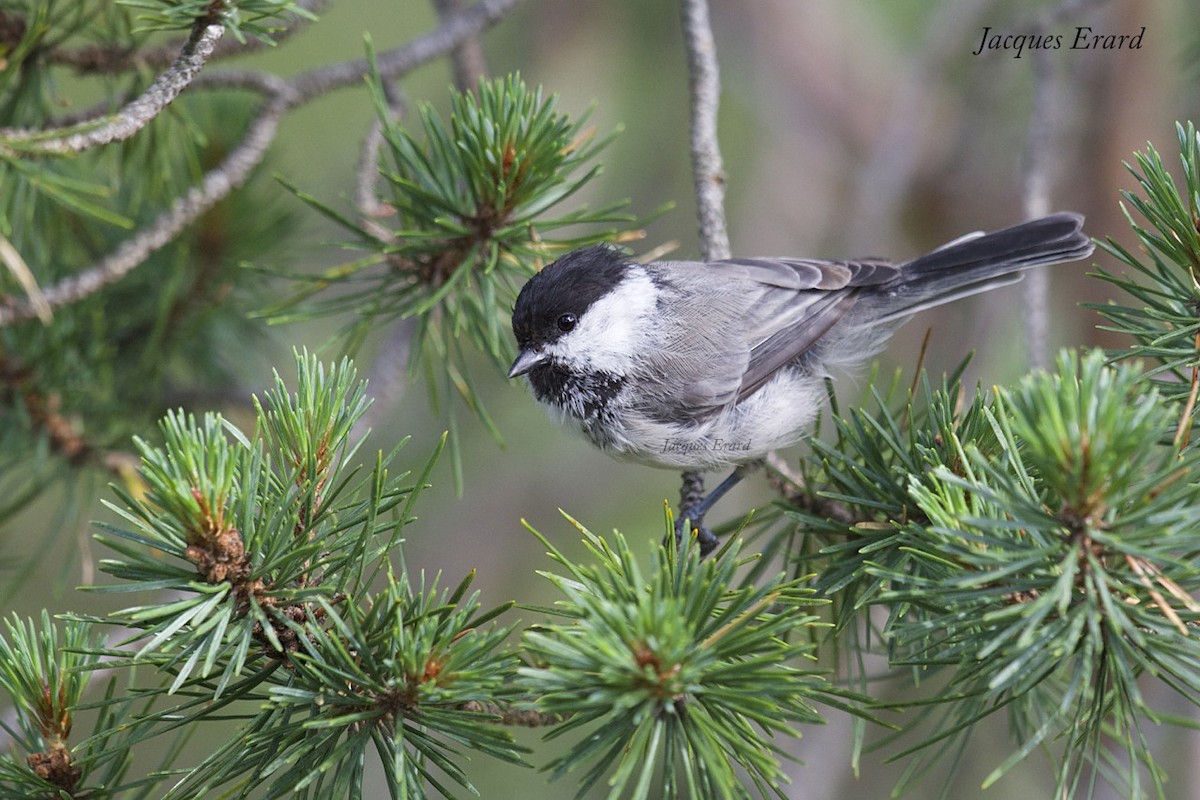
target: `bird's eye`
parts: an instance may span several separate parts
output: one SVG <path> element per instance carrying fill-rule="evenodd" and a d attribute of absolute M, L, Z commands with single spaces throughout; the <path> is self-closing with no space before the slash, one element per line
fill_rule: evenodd
<path fill-rule="evenodd" d="M 567 332 L 571 331 L 577 325 L 577 318 L 575 314 L 569 313 L 564 313 L 557 319 L 557 326 L 560 331 Z"/>

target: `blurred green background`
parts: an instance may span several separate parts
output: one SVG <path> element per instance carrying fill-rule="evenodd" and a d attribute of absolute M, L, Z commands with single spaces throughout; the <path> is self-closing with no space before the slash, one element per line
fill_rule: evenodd
<path fill-rule="evenodd" d="M 1020 33 L 1050 4 L 1027 1 L 713 0 L 712 13 L 724 88 L 720 124 L 728 183 L 727 214 L 736 255 L 912 256 L 972 229 L 1003 227 L 1021 219 L 1023 161 L 1032 97 L 1033 56 L 1000 52 L 974 56 L 984 28 Z M 487 606 L 512 598 L 528 603 L 552 602 L 550 586 L 534 572 L 551 566 L 538 542 L 521 528 L 522 518 L 576 556 L 578 535 L 557 513 L 559 506 L 601 534 L 617 527 L 650 548 L 660 534 L 663 502 L 677 498 L 678 475 L 610 460 L 551 424 L 522 387 L 480 366 L 482 391 L 506 440 L 502 447 L 464 414 L 465 493 L 456 495 L 445 459 L 420 504 L 405 552 L 411 567 L 444 573 L 452 583 L 474 568 Z M 491 73 L 515 71 L 559 96 L 559 109 L 573 115 L 587 111 L 598 133 L 624 128 L 602 157 L 606 170 L 581 199 L 594 205 L 629 196 L 634 213 L 647 214 L 670 200 L 677 207 L 651 224 L 638 251 L 677 241 L 677 256 L 698 255 L 688 147 L 686 74 L 676 3 L 647 0 L 527 0 L 484 38 Z M 1083 4 L 1050 25 L 1069 42 L 1078 24 L 1105 33 L 1145 33 L 1140 50 L 1051 52 L 1052 208 L 1084 212 L 1091 235 L 1132 242 L 1118 204 L 1120 190 L 1134 184 L 1121 165 L 1150 140 L 1173 162 L 1175 120 L 1197 119 L 1199 29 L 1196 4 L 1182 0 L 1119 0 Z M 882 375 L 900 368 L 910 380 L 926 329 L 932 330 L 925 365 L 937 374 L 975 350 L 969 377 L 986 385 L 1010 382 L 1026 370 L 1021 293 L 1015 286 L 923 315 L 903 330 L 883 357 Z M 61 496 L 45 497 L 3 534 L 6 564 L 38 567 L 34 574 L 5 571 L 0 580 L 22 580 L 7 609 L 21 614 L 82 608 L 75 586 L 93 579 L 89 521 L 107 514 L 94 500 L 107 494 L 100 478 L 76 489 L 88 512 L 80 519 L 55 515 L 68 505 Z M 332 205 L 349 209 L 360 144 L 373 115 L 364 89 L 337 91 L 288 115 L 273 150 L 273 170 Z M 380 51 L 436 26 L 436 12 L 427 0 L 335 0 L 320 21 L 274 50 L 234 62 L 286 74 L 361 55 L 366 32 Z M 410 434 L 408 463 L 418 468 L 441 434 L 442 422 L 421 385 L 405 383 L 394 331 L 382 330 L 358 356 L 360 371 L 373 381 L 372 445 L 383 450 Z M 901 768 L 870 753 L 856 778 L 850 766 L 851 730 L 844 715 L 828 712 L 829 724 L 783 746 L 798 759 L 788 797 L 869 800 L 888 797 Z M 948 798 L 1049 798 L 1050 773 L 1037 755 L 985 793 L 979 783 L 1013 749 L 1001 714 L 974 738 Z M 1052 346 L 1118 345 L 1096 329 L 1098 317 L 1078 304 L 1105 301 L 1113 292 L 1077 264 L 1054 269 L 1051 292 Z M 234 354 L 247 393 L 268 386 L 270 365 L 289 365 L 292 346 L 323 347 L 337 320 L 271 329 L 259 352 Z M 348 258 L 338 245 L 345 235 L 275 185 L 304 221 L 295 241 L 280 243 L 277 266 L 317 270 Z M 547 783 L 542 773 L 479 760 L 471 770 L 484 798 L 566 798 L 575 795 L 569 782 Z M 1157 750 L 1171 777 L 1170 798 L 1196 798 L 1195 735 L 1160 727 Z M 407 76 L 399 85 L 408 99 L 446 107 L 450 65 L 442 60 Z M 733 517 L 770 499 L 762 479 L 749 481 L 719 507 L 714 518 Z M 550 760 L 537 732 L 520 732 L 537 765 Z M 852 402 L 867 383 L 863 375 L 840 382 L 842 402 Z M 937 797 L 942 783 L 933 775 L 912 798 Z M 47 520 L 60 531 L 48 539 L 53 557 L 27 560 L 47 548 Z M 206 727 L 191 743 L 202 752 L 202 736 L 224 734 Z"/>

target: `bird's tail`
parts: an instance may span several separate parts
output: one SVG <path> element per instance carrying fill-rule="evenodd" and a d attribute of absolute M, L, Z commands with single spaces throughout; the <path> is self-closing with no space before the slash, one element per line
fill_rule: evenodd
<path fill-rule="evenodd" d="M 1083 259 L 1092 253 L 1095 244 L 1082 231 L 1083 217 L 1077 213 L 1061 212 L 993 232 L 968 234 L 900 266 L 900 275 L 882 289 L 886 297 L 884 313 L 875 317 L 875 322 L 898 321 L 922 310 L 1018 281 L 1023 271 L 1034 267 Z"/>

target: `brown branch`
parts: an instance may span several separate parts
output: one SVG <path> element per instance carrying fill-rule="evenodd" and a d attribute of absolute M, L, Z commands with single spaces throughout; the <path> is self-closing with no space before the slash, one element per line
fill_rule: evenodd
<path fill-rule="evenodd" d="M 246 136 L 217 167 L 206 173 L 199 184 L 172 204 L 170 208 L 147 226 L 83 272 L 63 280 L 43 292 L 43 298 L 52 308 L 79 301 L 124 277 L 153 253 L 171 241 L 189 224 L 240 185 L 261 161 L 274 138 L 279 120 L 286 108 L 286 93 L 282 93 L 276 100 L 267 104 L 260 116 L 252 123 Z M 34 311 L 28 302 L 18 302 L 0 310 L 0 327 L 32 318 Z"/>
<path fill-rule="evenodd" d="M 566 717 L 560 714 L 517 708 L 509 704 L 504 704 L 492 701 L 468 701 L 462 705 L 462 709 L 466 711 L 497 716 L 499 724 L 526 727 L 542 727 L 560 724 L 565 721 Z"/>
<path fill-rule="evenodd" d="M 792 470 L 777 452 L 771 451 L 764 459 L 767 470 L 767 479 L 772 488 L 789 504 L 819 516 L 836 521 L 850 527 L 858 521 L 849 508 L 841 502 L 817 496 L 800 474 Z"/>
<path fill-rule="evenodd" d="M 26 759 L 27 766 L 43 780 L 48 782 L 69 796 L 73 796 L 83 769 L 73 762 L 70 750 L 64 742 L 56 739 L 49 744 L 46 750 L 29 754 Z"/>
<path fill-rule="evenodd" d="M 225 29 L 221 23 L 205 20 L 197 22 L 182 50 L 170 68 L 165 71 L 139 96 L 116 113 L 70 127 L 46 130 L 40 129 L 0 130 L 0 147 L 21 155 L 40 154 L 64 154 L 77 153 L 101 145 L 130 138 L 154 119 L 191 83 L 211 56 Z"/>
<path fill-rule="evenodd" d="M 359 84 L 370 68 L 366 59 L 357 60 L 316 68 L 285 81 L 276 76 L 251 70 L 224 70 L 187 78 L 195 89 L 245 89 L 263 94 L 266 99 L 258 117 L 252 122 L 244 139 L 218 166 L 203 175 L 200 184 L 175 201 L 169 209 L 106 256 L 78 274 L 45 289 L 42 296 L 50 308 L 76 302 L 123 278 L 153 253 L 171 241 L 187 226 L 243 182 L 262 160 L 275 135 L 282 116 L 291 109 L 335 89 Z M 437 29 L 378 56 L 376 64 L 384 79 L 393 78 L 445 54 L 465 40 L 477 35 L 513 9 L 520 0 L 479 0 L 468 9 L 445 20 Z M 37 314 L 28 301 L 0 299 L 0 328 L 30 319 Z M 51 147 L 47 152 L 61 152 Z"/>

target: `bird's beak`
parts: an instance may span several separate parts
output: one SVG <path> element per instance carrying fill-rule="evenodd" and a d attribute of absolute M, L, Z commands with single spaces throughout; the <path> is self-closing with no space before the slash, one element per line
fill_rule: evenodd
<path fill-rule="evenodd" d="M 545 353 L 539 350 L 532 348 L 527 348 L 522 350 L 512 365 L 507 375 L 509 379 L 525 374 L 537 366 L 548 360 L 549 356 Z"/>

